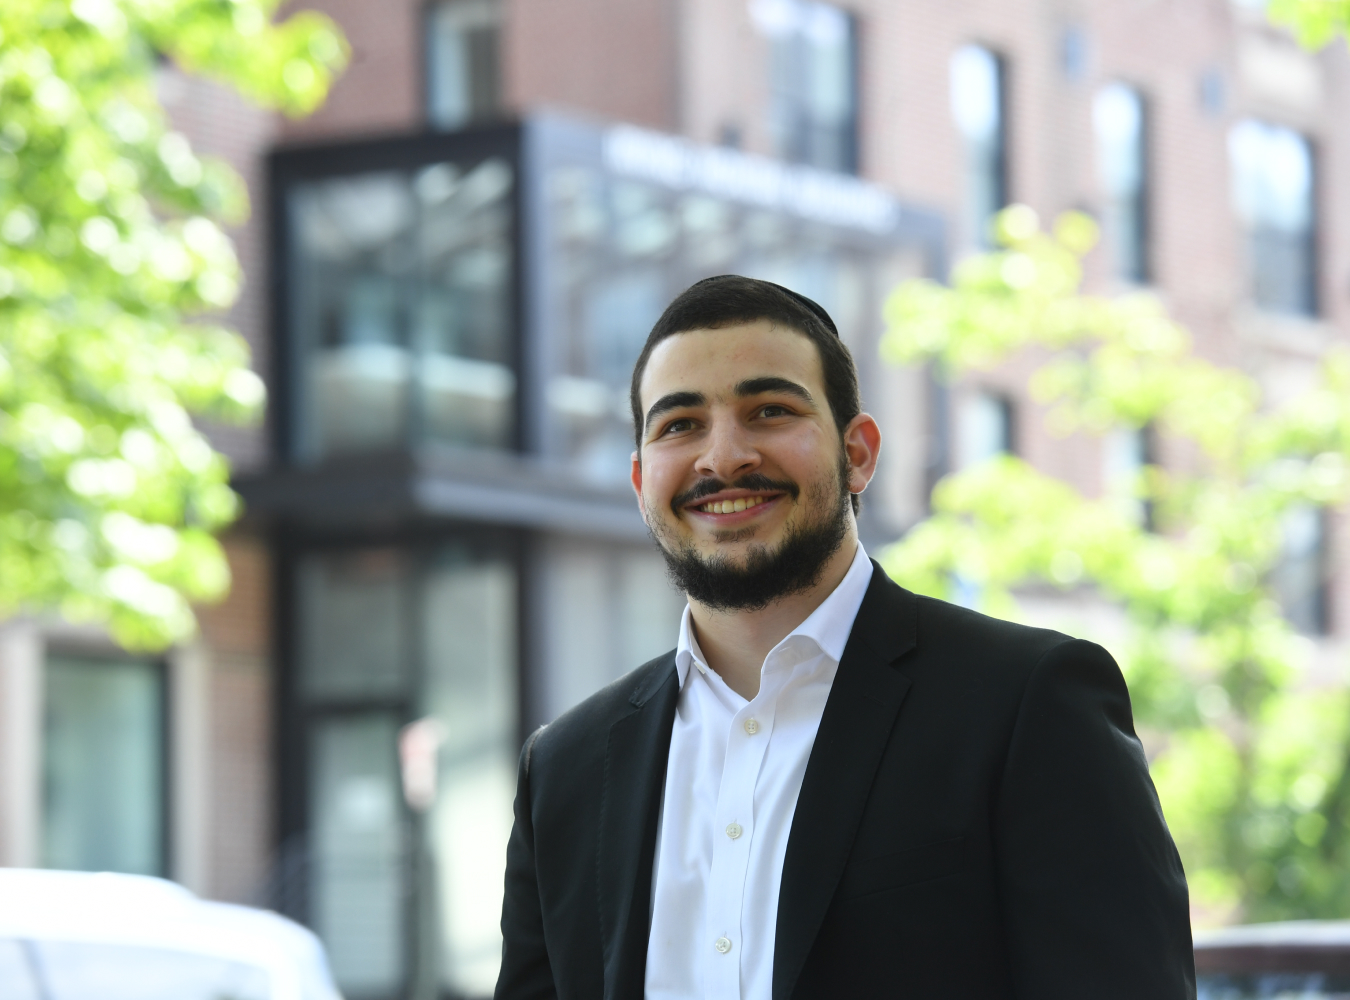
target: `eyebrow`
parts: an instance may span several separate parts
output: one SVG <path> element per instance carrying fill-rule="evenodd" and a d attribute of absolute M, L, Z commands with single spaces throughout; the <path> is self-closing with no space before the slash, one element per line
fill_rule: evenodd
<path fill-rule="evenodd" d="M 644 424 L 644 434 L 649 431 L 655 419 L 662 414 L 671 410 L 687 407 L 705 405 L 706 397 L 701 393 L 690 391 L 678 391 L 661 396 L 651 407 L 647 413 Z"/>
<path fill-rule="evenodd" d="M 769 393 L 780 393 L 793 396 L 810 405 L 815 405 L 815 400 L 805 387 L 786 378 L 775 376 L 762 376 L 744 380 L 737 384 L 734 391 L 739 398 Z"/>

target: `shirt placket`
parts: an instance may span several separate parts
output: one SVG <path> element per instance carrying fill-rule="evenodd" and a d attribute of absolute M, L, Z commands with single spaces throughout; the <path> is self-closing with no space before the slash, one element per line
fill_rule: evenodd
<path fill-rule="evenodd" d="M 754 917 L 743 912 L 746 883 L 755 831 L 754 800 L 756 787 L 773 730 L 776 702 L 784 671 L 765 669 L 759 694 L 733 716 L 714 818 L 712 862 L 707 899 L 706 936 L 714 954 L 708 966 L 707 996 L 721 1000 L 740 1000 L 740 969 L 745 946 L 744 935 L 745 919 Z"/>

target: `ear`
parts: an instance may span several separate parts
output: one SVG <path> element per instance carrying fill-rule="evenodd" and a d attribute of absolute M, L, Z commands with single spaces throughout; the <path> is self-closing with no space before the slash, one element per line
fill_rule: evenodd
<path fill-rule="evenodd" d="M 640 452 L 636 449 L 630 456 L 631 465 L 630 478 L 635 494 L 638 506 L 645 524 L 646 522 L 646 511 L 642 489 L 642 470 Z"/>
<path fill-rule="evenodd" d="M 849 491 L 858 495 L 864 491 L 875 473 L 881 446 L 881 433 L 877 422 L 870 414 L 860 413 L 852 419 L 845 429 L 843 436 L 843 446 L 849 469 Z"/>

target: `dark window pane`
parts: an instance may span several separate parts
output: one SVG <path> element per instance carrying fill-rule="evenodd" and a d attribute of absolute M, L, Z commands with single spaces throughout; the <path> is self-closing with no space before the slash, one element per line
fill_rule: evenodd
<path fill-rule="evenodd" d="M 299 598 L 301 617 L 301 691 L 308 703 L 402 697 L 408 687 L 409 649 L 407 631 L 411 623 L 412 586 L 404 556 L 395 550 L 380 549 L 310 557 L 302 562 L 299 572 Z"/>
<path fill-rule="evenodd" d="M 494 448 L 510 448 L 515 431 L 514 339 L 511 328 L 511 166 L 496 158 L 465 168 L 444 162 L 413 173 L 381 172 L 296 185 L 289 196 L 293 244 L 289 294 L 292 335 L 299 358 L 295 450 L 301 459 L 316 460 L 335 454 L 407 447 L 421 441 Z"/>
<path fill-rule="evenodd" d="M 42 859 L 44 867 L 164 875 L 165 795 L 164 791 L 163 668 L 154 663 L 55 657 L 46 662 L 44 693 Z"/>
<path fill-rule="evenodd" d="M 963 242 L 967 247 L 984 248 L 992 245 L 992 223 L 994 215 L 1007 204 L 1004 71 L 1001 59 L 987 48 L 967 44 L 954 53 L 950 67 L 952 113 L 963 145 L 964 175 Z"/>
<path fill-rule="evenodd" d="M 1146 120 L 1144 101 L 1136 90 L 1121 84 L 1110 84 L 1097 94 L 1094 104 L 1094 127 L 1096 135 L 1098 173 L 1103 193 L 1103 220 L 1106 239 L 1111 249 L 1113 269 L 1119 278 L 1133 283 L 1147 280 L 1147 227 L 1146 193 L 1147 189 Z"/>
<path fill-rule="evenodd" d="M 857 170 L 857 110 L 856 25 L 851 15 L 837 7 L 808 0 L 754 0 L 751 13 L 770 44 L 770 128 L 777 154 L 787 160 L 825 169 L 851 173 Z"/>
<path fill-rule="evenodd" d="M 500 10 L 497 0 L 450 0 L 432 5 L 428 13 L 427 94 L 428 116 L 433 126 L 444 129 L 454 129 L 496 116 L 500 107 L 499 37 Z"/>
<path fill-rule="evenodd" d="M 1304 137 L 1287 128 L 1250 120 L 1235 125 L 1228 138 L 1233 174 L 1233 195 L 1238 217 L 1246 233 L 1248 264 L 1254 301 L 1259 307 L 1276 312 L 1312 316 L 1317 312 L 1314 216 L 1315 169 L 1310 145 Z"/>

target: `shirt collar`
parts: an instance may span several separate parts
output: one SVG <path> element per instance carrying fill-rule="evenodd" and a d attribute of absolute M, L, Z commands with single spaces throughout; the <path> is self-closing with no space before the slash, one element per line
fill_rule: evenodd
<path fill-rule="evenodd" d="M 808 638 L 836 662 L 840 661 L 874 569 L 860 541 L 852 563 L 842 581 L 820 605 L 770 652 L 770 656 L 796 637 Z M 693 627 L 690 608 L 687 604 L 682 616 L 676 653 L 676 665 L 679 684 L 683 688 L 692 666 L 706 672 L 709 668 L 697 642 Z"/>

